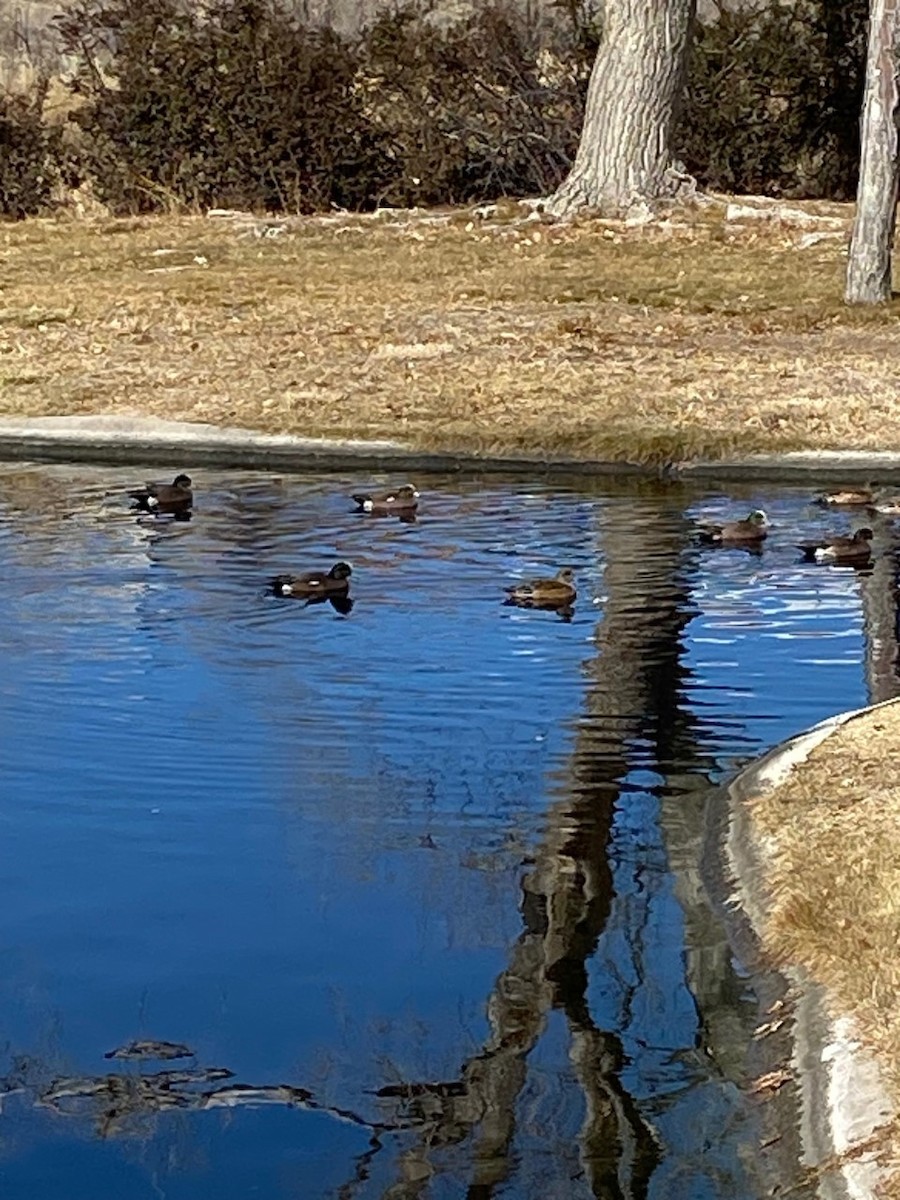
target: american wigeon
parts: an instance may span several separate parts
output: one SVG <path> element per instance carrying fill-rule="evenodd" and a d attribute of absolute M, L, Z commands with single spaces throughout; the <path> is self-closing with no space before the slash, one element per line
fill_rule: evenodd
<path fill-rule="evenodd" d="M 300 575 L 279 574 L 272 582 L 272 590 L 275 595 L 312 601 L 343 595 L 348 591 L 352 567 L 343 561 L 337 563 L 327 572 L 310 572 Z"/>
<path fill-rule="evenodd" d="M 871 558 L 871 543 L 874 535 L 872 529 L 866 527 L 857 530 L 852 536 L 826 536 L 816 540 L 810 540 L 797 545 L 803 553 L 805 561 L 860 566 L 868 564 Z"/>
<path fill-rule="evenodd" d="M 874 484 L 866 487 L 853 489 L 853 488 L 821 493 L 816 497 L 814 502 L 822 506 L 853 507 L 866 507 L 871 506 L 875 503 L 877 494 Z"/>
<path fill-rule="evenodd" d="M 412 484 L 405 484 L 398 488 L 379 492 L 353 494 L 351 498 L 356 503 L 358 511 L 378 515 L 397 515 L 414 513 L 418 505 L 419 493 Z"/>
<path fill-rule="evenodd" d="M 886 495 L 881 497 L 872 505 L 868 506 L 870 511 L 885 516 L 895 517 L 900 516 L 900 496 L 896 495 Z"/>
<path fill-rule="evenodd" d="M 173 513 L 182 512 L 190 508 L 193 502 L 192 481 L 188 475 L 182 473 L 176 476 L 171 484 L 148 482 L 144 487 L 130 490 L 127 495 L 136 501 L 136 506 L 140 511 Z"/>
<path fill-rule="evenodd" d="M 575 599 L 577 594 L 574 579 L 574 572 L 569 568 L 562 568 L 554 578 L 538 578 L 525 581 L 509 586 L 504 589 L 507 594 L 507 602 L 527 607 L 537 607 L 560 608 L 570 605 Z"/>
<path fill-rule="evenodd" d="M 697 535 L 701 542 L 712 545 L 759 546 L 766 538 L 770 524 L 764 510 L 754 509 L 743 519 L 717 524 L 706 523 L 698 526 Z"/>

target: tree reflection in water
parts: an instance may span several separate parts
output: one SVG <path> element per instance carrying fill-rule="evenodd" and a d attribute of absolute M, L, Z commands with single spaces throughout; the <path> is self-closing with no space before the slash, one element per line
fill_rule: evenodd
<path fill-rule="evenodd" d="M 661 509 L 653 522 L 631 527 L 616 522 L 598 531 L 605 560 L 604 582 L 607 598 L 596 634 L 583 718 L 579 721 L 563 794 L 547 814 L 544 834 L 521 886 L 523 930 L 487 1002 L 491 1033 L 485 1045 L 463 1065 L 456 1089 L 417 1086 L 396 1097 L 403 1114 L 421 1124 L 419 1138 L 402 1153 L 396 1184 L 383 1194 L 393 1200 L 423 1195 L 433 1172 L 435 1150 L 471 1138 L 469 1196 L 488 1197 L 514 1173 L 517 1112 L 527 1076 L 527 1059 L 535 1049 L 553 1009 L 563 1012 L 569 1033 L 569 1056 L 582 1096 L 584 1116 L 578 1140 L 580 1169 L 594 1197 L 643 1197 L 661 1156 L 660 1138 L 646 1112 L 622 1082 L 625 1055 L 620 1034 L 595 1022 L 588 995 L 589 969 L 617 899 L 608 851 L 617 806 L 628 803 L 627 782 L 637 743 L 650 743 L 655 763 L 689 762 L 690 731 L 679 707 L 681 634 L 690 616 L 684 553 L 689 528 L 678 510 Z M 614 959 L 624 943 L 633 949 L 623 1004 L 636 1006 L 643 984 L 656 985 L 654 963 L 641 960 L 656 889 L 665 884 L 664 862 L 656 873 L 618 882 L 626 938 L 612 951 Z M 618 1014 L 615 1026 L 628 1028 L 628 1012 Z M 663 1004 L 657 1018 L 667 1019 Z M 610 978 L 618 968 L 609 962 Z"/>

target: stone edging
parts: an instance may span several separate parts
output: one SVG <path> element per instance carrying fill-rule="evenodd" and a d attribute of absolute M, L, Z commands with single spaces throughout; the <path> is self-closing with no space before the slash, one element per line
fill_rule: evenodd
<path fill-rule="evenodd" d="M 893 1106 L 882 1085 L 878 1065 L 856 1040 L 852 1021 L 845 1017 L 832 1018 L 827 1010 L 827 994 L 801 970 L 789 967 L 782 970 L 795 994 L 792 1064 L 798 1082 L 803 1166 L 813 1168 L 864 1140 L 894 1114 Z M 875 705 L 835 715 L 778 745 L 744 770 L 724 789 L 728 812 L 724 846 L 725 868 L 732 887 L 732 903 L 738 904 L 759 941 L 768 903 L 763 866 L 767 847 L 754 828 L 748 800 L 778 788 L 820 743 L 847 723 L 884 705 Z M 820 1180 L 818 1194 L 828 1200 L 870 1200 L 889 1173 L 871 1156 L 862 1155 L 848 1160 Z"/>
<path fill-rule="evenodd" d="M 875 477 L 879 482 L 900 484 L 900 452 L 814 451 L 751 455 L 740 459 L 675 463 L 661 471 L 657 466 L 531 454 L 507 455 L 424 451 L 393 440 L 332 439 L 266 434 L 235 427 L 148 418 L 130 414 L 101 414 L 69 417 L 0 418 L 0 460 L 73 461 L 119 464 L 179 465 L 288 471 L 359 469 L 429 472 L 531 473 L 561 473 L 591 475 L 629 475 L 703 481 L 807 482 L 812 478 L 823 481 L 866 482 Z"/>

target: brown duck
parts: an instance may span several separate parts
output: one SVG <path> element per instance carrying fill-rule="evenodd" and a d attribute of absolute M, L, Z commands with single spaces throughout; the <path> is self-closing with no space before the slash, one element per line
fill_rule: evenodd
<path fill-rule="evenodd" d="M 873 505 L 869 506 L 872 511 L 881 515 L 893 517 L 900 516 L 900 496 L 893 494 L 879 497 Z"/>
<path fill-rule="evenodd" d="M 357 504 L 357 511 L 379 515 L 396 515 L 413 513 L 418 507 L 419 493 L 413 485 L 406 484 L 396 489 L 379 492 L 353 494 L 351 498 Z"/>
<path fill-rule="evenodd" d="M 182 473 L 176 476 L 171 484 L 148 482 L 144 487 L 130 490 L 127 495 L 136 501 L 136 506 L 140 511 L 171 513 L 182 512 L 191 508 L 193 503 L 192 480 L 188 475 Z"/>
<path fill-rule="evenodd" d="M 570 605 L 575 599 L 577 594 L 574 579 L 574 572 L 568 568 L 564 568 L 553 578 L 538 578 L 525 581 L 505 588 L 507 595 L 507 602 L 527 607 L 536 607 L 559 608 Z"/>
<path fill-rule="evenodd" d="M 849 507 L 866 508 L 871 512 L 893 517 L 900 515 L 900 495 L 882 489 L 878 489 L 873 485 L 859 490 L 850 489 L 828 493 L 823 493 L 816 497 L 814 503 L 828 507 Z"/>
<path fill-rule="evenodd" d="M 321 600 L 346 594 L 349 588 L 349 580 L 353 570 L 347 562 L 337 562 L 328 572 L 317 571 L 299 575 L 280 574 L 272 582 L 272 590 L 275 595 L 312 601 Z"/>
<path fill-rule="evenodd" d="M 854 489 L 845 489 L 832 492 L 820 493 L 815 499 L 814 503 L 828 507 L 834 506 L 841 507 L 866 507 L 873 506 L 876 501 L 876 490 L 872 485 L 864 488 Z"/>
<path fill-rule="evenodd" d="M 803 552 L 804 560 L 825 563 L 859 566 L 866 566 L 871 561 L 871 543 L 874 535 L 872 529 L 866 527 L 857 530 L 852 536 L 827 536 L 817 540 L 811 540 L 798 544 L 798 548 Z"/>
<path fill-rule="evenodd" d="M 705 524 L 698 527 L 697 536 L 702 543 L 713 545 L 758 546 L 765 540 L 770 524 L 764 510 L 756 509 L 750 512 L 746 518 L 720 524 Z"/>

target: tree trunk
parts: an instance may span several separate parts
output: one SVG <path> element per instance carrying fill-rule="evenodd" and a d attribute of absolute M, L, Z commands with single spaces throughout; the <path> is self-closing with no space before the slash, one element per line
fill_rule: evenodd
<path fill-rule="evenodd" d="M 861 157 L 856 212 L 849 254 L 845 293 L 846 303 L 880 303 L 891 299 L 891 257 L 898 193 L 898 115 L 900 111 L 900 95 L 898 91 L 898 51 L 900 47 L 900 0 L 871 0 L 865 91 L 863 108 Z"/>
<path fill-rule="evenodd" d="M 587 94 L 585 119 L 575 163 L 569 176 L 546 204 L 547 211 L 561 216 L 587 205 L 612 215 L 621 214 L 635 205 L 674 196 L 685 179 L 672 169 L 670 138 L 681 97 L 696 0 L 605 0 L 602 35 Z"/>

